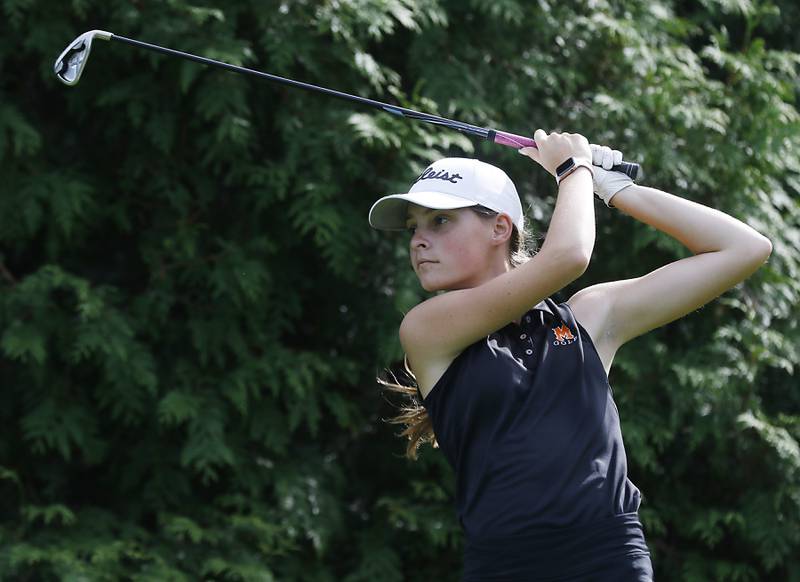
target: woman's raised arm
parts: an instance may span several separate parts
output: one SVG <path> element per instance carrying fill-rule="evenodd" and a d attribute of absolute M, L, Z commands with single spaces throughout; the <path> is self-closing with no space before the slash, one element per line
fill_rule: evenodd
<path fill-rule="evenodd" d="M 604 341 L 612 341 L 615 349 L 636 336 L 675 320 L 700 307 L 748 277 L 766 261 L 773 248 L 767 238 L 746 224 L 720 211 L 657 189 L 632 184 L 613 196 L 613 206 L 626 214 L 671 236 L 686 246 L 695 255 L 671 263 L 638 278 L 603 283 L 583 290 L 570 299 L 570 303 L 591 302 L 594 314 L 602 309 L 606 316 L 600 326 Z"/>

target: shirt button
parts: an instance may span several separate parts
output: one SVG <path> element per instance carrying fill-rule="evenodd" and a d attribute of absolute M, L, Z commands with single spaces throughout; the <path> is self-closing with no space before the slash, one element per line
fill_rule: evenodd
<path fill-rule="evenodd" d="M 527 334 L 523 333 L 520 335 L 520 339 L 525 340 L 527 338 Z"/>
<path fill-rule="evenodd" d="M 531 355 L 533 354 L 533 350 L 529 349 L 527 349 L 526 352 L 527 355 Z"/>

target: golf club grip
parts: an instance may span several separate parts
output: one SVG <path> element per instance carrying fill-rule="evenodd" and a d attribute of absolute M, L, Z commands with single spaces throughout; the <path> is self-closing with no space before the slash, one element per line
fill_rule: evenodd
<path fill-rule="evenodd" d="M 523 147 L 537 147 L 535 141 L 530 138 L 502 131 L 494 130 L 494 135 L 490 134 L 489 138 L 496 143 L 519 149 Z M 640 170 L 640 165 L 632 162 L 622 162 L 621 164 L 612 166 L 611 171 L 621 172 L 629 176 L 632 180 L 636 180 Z"/>

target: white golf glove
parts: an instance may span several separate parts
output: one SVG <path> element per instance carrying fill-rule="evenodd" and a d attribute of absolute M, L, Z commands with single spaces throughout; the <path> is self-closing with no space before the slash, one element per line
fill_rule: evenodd
<path fill-rule="evenodd" d="M 613 150 L 607 146 L 602 146 L 594 144 L 590 144 L 590 149 L 592 153 L 592 161 L 594 168 L 594 175 L 593 179 L 594 191 L 605 203 L 609 207 L 611 207 L 611 200 L 616 193 L 633 184 L 633 180 L 629 176 L 624 173 L 610 170 L 612 167 L 621 163 L 624 155 L 618 150 Z"/>

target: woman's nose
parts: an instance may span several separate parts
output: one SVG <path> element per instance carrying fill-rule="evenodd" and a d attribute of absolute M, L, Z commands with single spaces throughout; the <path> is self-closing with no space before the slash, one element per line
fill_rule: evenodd
<path fill-rule="evenodd" d="M 412 236 L 411 241 L 411 248 L 427 248 L 428 244 L 427 240 L 420 231 L 421 230 L 417 229 Z"/>

